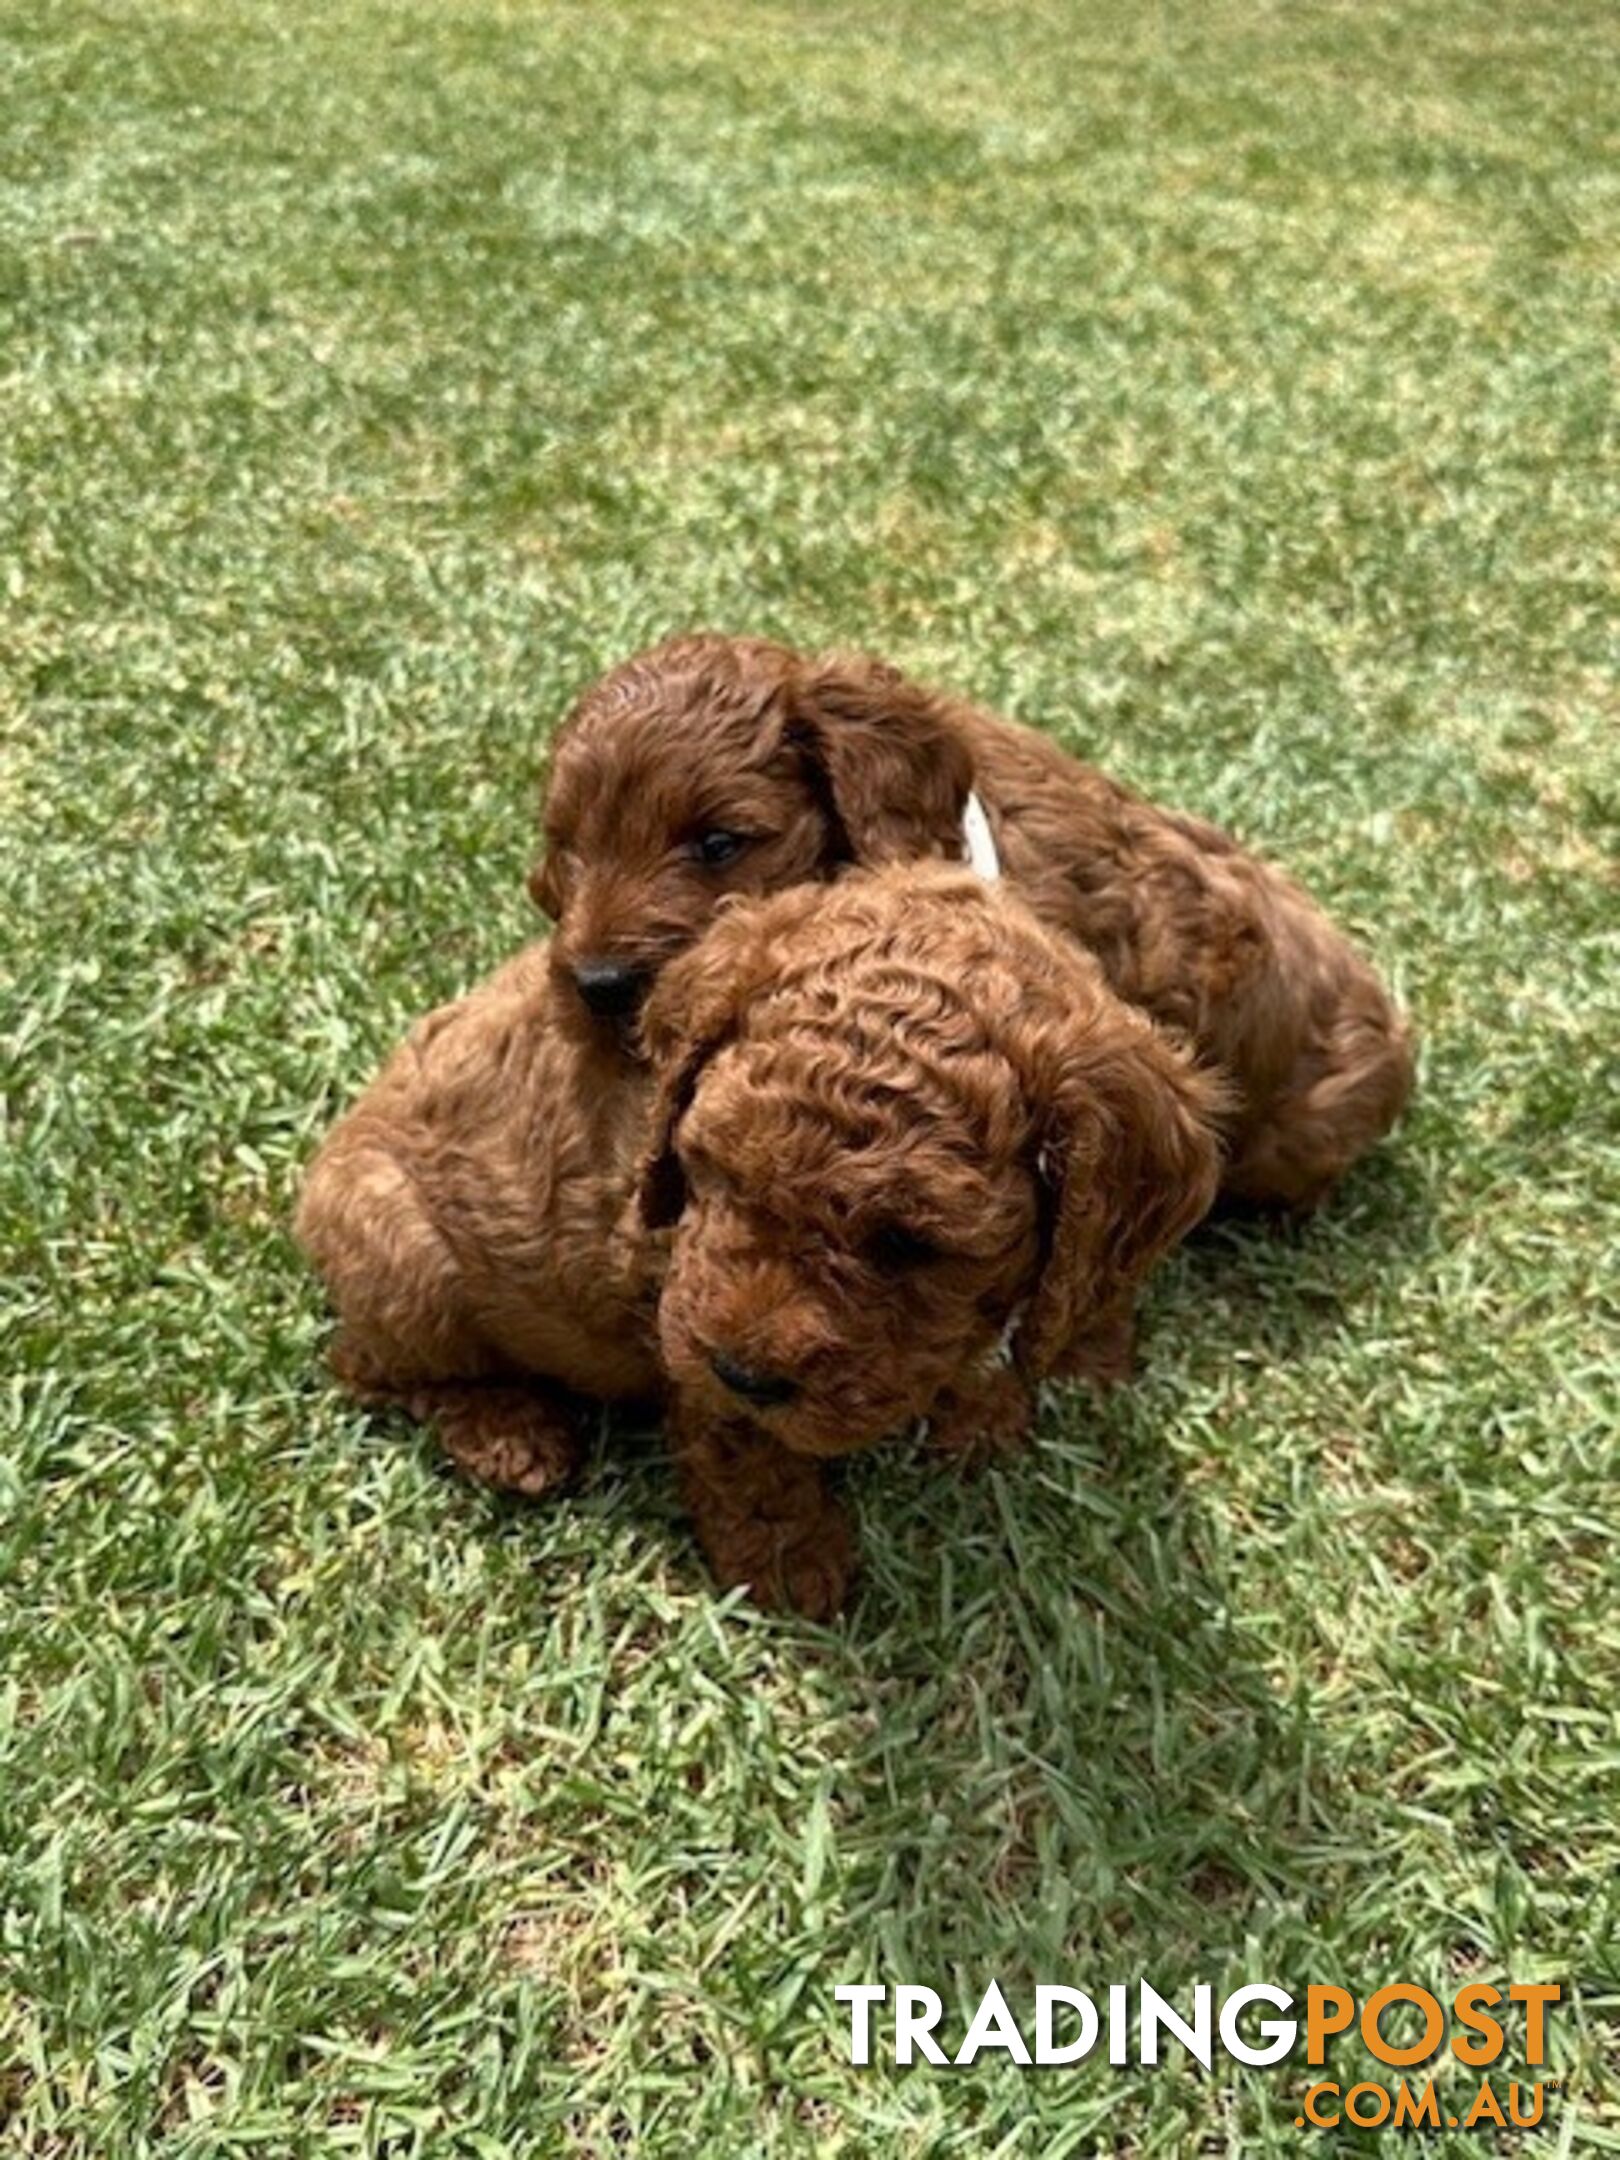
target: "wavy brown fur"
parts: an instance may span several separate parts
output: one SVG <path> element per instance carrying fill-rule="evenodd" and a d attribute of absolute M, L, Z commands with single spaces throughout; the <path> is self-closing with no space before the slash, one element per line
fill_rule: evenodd
<path fill-rule="evenodd" d="M 1411 1089 L 1410 1033 L 1368 964 L 1301 888 L 1212 825 L 1147 803 L 1037 734 L 854 653 L 809 657 L 767 641 L 702 634 L 672 639 L 617 667 L 581 697 L 555 743 L 545 820 L 547 848 L 530 879 L 535 898 L 559 923 L 553 951 L 562 977 L 582 959 L 625 961 L 654 973 L 701 934 L 723 897 L 836 878 L 851 865 L 959 855 L 962 808 L 970 786 L 982 796 L 1007 875 L 1038 915 L 1094 952 L 1118 994 L 1178 1032 L 1229 1081 L 1236 1105 L 1223 1181 L 1227 1194 L 1257 1204 L 1309 1209 L 1395 1121 Z M 748 841 L 733 863 L 710 869 L 693 852 L 701 833 L 718 828 Z"/>
<path fill-rule="evenodd" d="M 1206 1210 L 1217 1183 L 1219 1091 L 1162 1032 L 1112 994 L 1089 955 L 1044 931 L 1020 904 L 958 869 L 918 865 L 727 909 L 702 941 L 666 970 L 645 1015 L 651 1066 L 609 1056 L 569 1019 L 543 946 L 527 950 L 478 990 L 424 1020 L 316 1157 L 299 1210 L 298 1233 L 326 1281 L 343 1324 L 333 1362 L 353 1391 L 435 1417 L 448 1448 L 475 1476 L 537 1493 L 572 1467 L 577 1399 L 663 1396 L 688 1502 L 716 1573 L 766 1600 L 824 1613 L 841 1601 L 850 1566 L 849 1532 L 820 1465 L 926 1417 L 943 1449 L 1009 1445 L 1028 1428 L 1034 1381 L 1059 1371 L 1113 1378 L 1128 1362 L 1131 1307 L 1145 1272 Z M 780 1384 L 780 1403 L 746 1402 L 716 1374 L 716 1358 Z M 1010 1326 L 1012 1365 L 995 1356 Z"/>

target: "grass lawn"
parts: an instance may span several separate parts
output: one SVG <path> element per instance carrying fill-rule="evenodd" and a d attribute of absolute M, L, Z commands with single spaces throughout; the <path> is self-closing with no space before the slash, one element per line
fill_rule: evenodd
<path fill-rule="evenodd" d="M 1605 0 L 1128 6 L 1124 0 L 706 0 L 605 6 L 522 0 L 8 0 L 0 40 L 0 941 L 9 1126 L 0 1171 L 8 1372 L 0 1493 L 0 2149 L 23 2160 L 325 2156 L 1215 2154 L 1413 2150 L 1410 2138 L 1294 2129 L 1306 2068 L 852 2069 L 839 1982 L 932 1982 L 956 2036 L 987 1981 L 1078 1985 L 1555 1978 L 1548 2151 L 1620 2151 L 1620 1465 L 1613 1262 L 1619 1236 L 1615 362 L 1620 20 Z M 322 1377 L 323 1310 L 284 1227 L 301 1162 L 404 1024 L 533 933 L 522 885 L 545 732 L 585 678 L 664 629 L 696 622 L 869 647 L 1006 708 L 1161 797 L 1214 816 L 1297 869 L 1375 951 L 1424 1033 L 1422 1093 L 1407 1125 L 1303 1234 L 1206 1233 L 1154 1289 L 1142 1383 L 1106 1403 L 1060 1394 L 1031 1457 L 970 1487 L 897 1450 L 854 1474 L 869 1573 L 843 1625 L 768 1621 L 712 1592 L 650 1434 L 607 1433 L 576 1500 L 528 1512 L 455 1483 L 417 1432 L 345 1406 Z M 1423 2150 L 1479 2155 L 1491 2137 L 1440 2132 Z"/>

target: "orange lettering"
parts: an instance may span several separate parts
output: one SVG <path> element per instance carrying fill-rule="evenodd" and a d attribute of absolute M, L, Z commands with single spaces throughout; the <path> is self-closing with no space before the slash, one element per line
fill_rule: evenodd
<path fill-rule="evenodd" d="M 1405 1983 L 1396 1983 L 1381 1988 L 1370 1997 L 1362 2013 L 1361 2024 L 1362 2037 L 1369 2049 L 1380 2061 L 1392 2066 L 1406 2067 L 1427 2059 L 1439 2048 L 1446 2023 L 1441 2006 L 1427 1990 Z M 1423 2038 L 1403 2048 L 1385 2040 L 1380 2032 L 1380 2020 L 1384 2011 L 1394 2002 L 1408 2002 L 1421 2010 L 1425 2023 Z"/>
<path fill-rule="evenodd" d="M 1495 2061 L 1500 2054 L 1504 2043 L 1504 2029 L 1498 2020 L 1481 2014 L 1482 2006 L 1495 2006 L 1501 2002 L 1500 1990 L 1489 1984 L 1476 1981 L 1459 1990 L 1454 2000 L 1454 2012 L 1459 2022 L 1469 2030 L 1483 2037 L 1471 2041 L 1457 2034 L 1451 2041 L 1451 2051 L 1457 2059 L 1472 2066 L 1483 2066 Z"/>
<path fill-rule="evenodd" d="M 1307 2061 L 1313 2065 L 1321 2065 L 1325 2059 L 1325 2042 L 1328 2037 L 1345 2031 L 1351 2023 L 1355 2012 L 1354 1998 L 1348 1990 L 1338 1986 L 1313 1984 L 1307 1987 Z"/>
<path fill-rule="evenodd" d="M 1561 1999 L 1561 1985 L 1554 1983 L 1531 1984 L 1519 1983 L 1510 1985 L 1508 1992 L 1509 2000 L 1526 2005 L 1526 2060 L 1532 2066 L 1539 2066 L 1545 2061 L 1546 2049 L 1545 2025 L 1547 2008 Z"/>
<path fill-rule="evenodd" d="M 1514 2126 L 1524 2128 L 1537 2126 L 1542 2118 L 1545 2088 L 1539 2083 L 1531 2087 L 1531 2100 L 1532 2112 L 1523 2115 L 1519 2110 L 1519 2100 L 1521 2088 L 1516 2082 L 1510 2082 L 1508 2107 L 1510 2119 Z"/>
<path fill-rule="evenodd" d="M 1405 2080 L 1401 2081 L 1395 2095 L 1393 2120 L 1396 2127 L 1439 2129 L 1442 2124 L 1437 2087 L 1431 2077 L 1420 2099 Z"/>
<path fill-rule="evenodd" d="M 1364 2082 L 1351 2087 L 1344 2100 L 1344 2111 L 1346 2119 L 1359 2128 L 1380 2127 L 1388 2118 L 1391 2110 L 1390 2094 L 1382 2086 Z M 1359 2095 L 1368 2094 L 1373 2095 L 1374 2109 L 1370 2114 L 1357 2112 L 1356 2104 Z"/>
<path fill-rule="evenodd" d="M 1497 2127 L 1507 2128 L 1506 2120 L 1488 2082 L 1482 2085 L 1477 2096 L 1463 2122 L 1463 2127 L 1471 2129 L 1482 2120 L 1487 2120 Z"/>
<path fill-rule="evenodd" d="M 1336 2127 L 1341 2119 L 1337 2113 L 1327 2116 L 1317 2112 L 1316 2103 L 1319 2097 L 1325 2095 L 1337 2097 L 1341 2088 L 1335 2083 L 1319 2083 L 1307 2089 L 1303 2102 L 1303 2112 L 1306 2119 L 1315 2127 L 1324 2128 Z"/>

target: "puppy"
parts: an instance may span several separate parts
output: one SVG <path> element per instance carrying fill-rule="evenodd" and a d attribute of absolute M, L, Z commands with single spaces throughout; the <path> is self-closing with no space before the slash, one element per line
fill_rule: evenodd
<path fill-rule="evenodd" d="M 664 1384 L 655 1344 L 659 1260 L 632 1204 L 655 1089 L 651 1072 L 604 1051 L 570 1019 L 544 945 L 522 951 L 483 985 L 422 1019 L 318 1151 L 300 1196 L 294 1232 L 324 1281 L 340 1323 L 329 1357 L 338 1381 L 364 1402 L 397 1404 L 435 1425 L 447 1452 L 475 1479 L 535 1497 L 567 1481 L 578 1461 L 586 1402 L 659 1399 Z"/>
<path fill-rule="evenodd" d="M 1029 1427 L 1035 1382 L 1048 1375 L 1116 1376 L 1127 1365 L 1133 1303 L 1146 1271 L 1206 1210 L 1218 1181 L 1219 1090 L 1169 1038 L 1112 994 L 1089 955 L 1044 931 L 1012 898 L 959 869 L 917 865 L 731 908 L 665 972 L 644 1014 L 650 1060 L 602 1066 L 600 1049 L 556 1018 L 564 991 L 542 947 L 523 953 L 482 988 L 424 1021 L 324 1145 L 307 1180 L 296 1227 L 339 1309 L 335 1370 L 356 1392 L 434 1417 L 455 1459 L 482 1479 L 536 1494 L 561 1481 L 575 1462 L 579 1400 L 662 1399 L 688 1505 L 716 1574 L 764 1601 L 823 1615 L 841 1603 L 851 1565 L 848 1525 L 823 1483 L 823 1464 L 926 1418 L 942 1450 L 1010 1446 Z"/>
<path fill-rule="evenodd" d="M 1093 951 L 1116 992 L 1180 1035 L 1229 1083 L 1234 1105 L 1222 1182 L 1228 1196 L 1254 1205 L 1309 1210 L 1393 1123 L 1411 1091 L 1411 1036 L 1370 967 L 1300 888 L 1210 824 L 1147 804 L 1032 731 L 912 682 L 882 662 L 850 654 L 809 658 L 767 641 L 698 635 L 673 639 L 621 665 L 585 693 L 563 724 L 552 753 L 543 856 L 530 876 L 531 894 L 559 926 L 551 949 L 560 980 L 606 1042 L 634 1051 L 634 1016 L 660 968 L 699 936 L 724 898 L 834 879 L 851 866 L 964 855 L 964 819 L 983 819 L 1003 872 L 1040 917 Z"/>
<path fill-rule="evenodd" d="M 641 1207 L 648 1226 L 675 1225 L 657 1330 L 673 1393 L 670 1424 L 686 1498 L 717 1576 L 815 1613 L 840 1603 L 850 1562 L 847 1525 L 819 1467 L 926 1418 L 937 1447 L 974 1453 L 1016 1445 L 1032 1422 L 1034 1383 L 1050 1374 L 1116 1379 L 1128 1369 L 1135 1297 L 1148 1270 L 1206 1211 L 1218 1185 L 1220 1090 L 1169 1037 L 1111 993 L 1091 956 L 1044 931 L 1021 905 L 964 871 L 912 866 L 725 911 L 696 947 L 667 968 L 646 1009 L 646 1035 L 660 1078 Z"/>

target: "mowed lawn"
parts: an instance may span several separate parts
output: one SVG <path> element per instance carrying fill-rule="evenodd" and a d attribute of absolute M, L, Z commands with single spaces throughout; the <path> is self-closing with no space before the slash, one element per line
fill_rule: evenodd
<path fill-rule="evenodd" d="M 1393 2134 L 1296 2131 L 1304 2052 L 1279 2070 L 850 2068 L 840 1982 L 914 1980 L 942 1990 L 953 2042 L 990 1977 L 1026 2012 L 1033 1985 L 1555 1981 L 1548 2150 L 1620 2150 L 1620 1470 L 1617 1466 L 1616 328 L 1618 20 L 1608 4 L 878 4 L 9 0 L 0 41 L 0 553 L 7 1390 L 0 1504 L 0 2149 L 23 2160 L 316 2156 L 1242 2154 L 1410 2149 Z M 404 1024 L 536 932 L 522 889 L 546 733 L 585 679 L 665 629 L 697 623 L 867 646 L 1015 713 L 1156 796 L 1216 817 L 1299 872 L 1378 957 L 1423 1031 L 1422 1089 L 1408 1123 L 1304 1232 L 1208 1231 L 1156 1283 L 1141 1383 L 1107 1401 L 1056 1394 L 1033 1455 L 970 1485 L 897 1448 L 852 1476 L 868 1569 L 837 1627 L 764 1619 L 712 1590 L 650 1433 L 607 1431 L 575 1499 L 527 1511 L 456 1483 L 417 1431 L 346 1406 L 323 1378 L 324 1311 L 285 1230 L 301 1163 Z M 1424 2150 L 1481 2154 L 1493 2139 L 1442 2132 Z"/>

